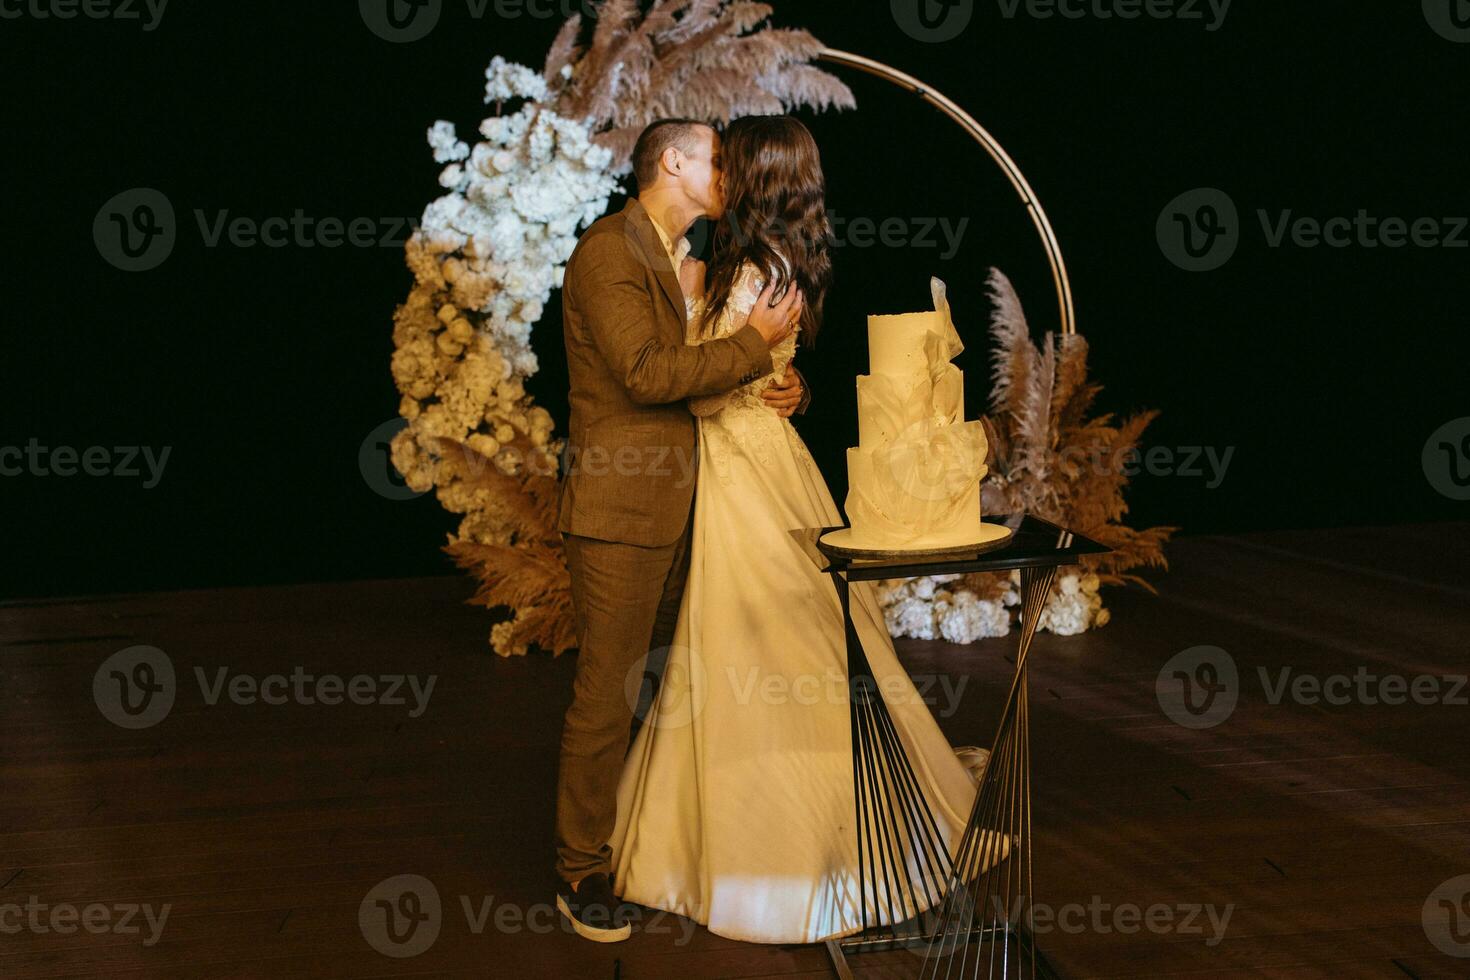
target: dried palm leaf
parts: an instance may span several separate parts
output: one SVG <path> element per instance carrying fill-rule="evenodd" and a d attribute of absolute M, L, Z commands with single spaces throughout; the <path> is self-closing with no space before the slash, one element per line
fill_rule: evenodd
<path fill-rule="evenodd" d="M 810 64 L 824 46 L 807 31 L 769 28 L 770 5 L 735 0 L 659 0 L 642 13 L 630 0 L 609 0 L 599 10 L 591 40 L 579 56 L 575 40 L 581 25 L 565 24 L 547 64 L 547 80 L 553 84 L 555 111 L 585 121 L 598 133 L 597 142 L 614 152 L 613 172 L 626 173 L 636 133 L 654 119 L 675 116 L 703 119 L 718 125 L 743 115 L 779 113 L 801 107 L 817 110 L 854 107 L 852 91 L 836 77 Z M 566 64 L 573 65 L 569 81 L 553 77 Z"/>
<path fill-rule="evenodd" d="M 1114 549 L 1110 554 L 1082 560 L 1082 566 L 1097 573 L 1104 584 L 1134 583 L 1153 588 L 1130 568 L 1167 568 L 1162 548 L 1176 528 L 1131 529 L 1120 523 L 1129 510 L 1124 495 L 1129 480 L 1123 465 L 1158 412 L 1140 412 L 1115 425 L 1111 414 L 1086 418 L 1100 387 L 1087 379 L 1087 343 L 1082 337 L 1045 335 L 1040 351 L 1032 340 L 1021 305 L 1007 277 L 992 268 L 988 280 L 994 304 L 990 326 L 994 343 L 988 432 L 994 432 L 990 477 L 982 487 L 982 505 L 986 513 L 1027 512 L 1069 527 Z M 1001 588 L 1004 576 L 967 578 L 968 586 L 992 593 Z"/>
<path fill-rule="evenodd" d="M 461 569 L 469 570 L 478 581 L 476 594 L 468 602 L 492 609 L 507 607 L 513 612 L 508 648 L 536 645 L 558 655 L 576 644 L 569 575 L 562 552 L 542 544 L 494 545 L 452 539 L 444 549 Z"/>
<path fill-rule="evenodd" d="M 583 18 L 578 14 L 570 17 L 559 31 L 549 51 L 543 67 L 543 76 L 549 84 L 558 85 L 562 68 L 570 66 L 582 55 L 582 48 L 577 44 Z"/>

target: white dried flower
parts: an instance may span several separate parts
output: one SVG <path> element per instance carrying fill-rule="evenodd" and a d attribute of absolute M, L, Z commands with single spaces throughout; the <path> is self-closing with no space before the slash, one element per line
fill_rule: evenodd
<path fill-rule="evenodd" d="M 1000 603 L 990 600 L 980 600 L 972 592 L 960 591 L 941 610 L 936 602 L 936 614 L 940 636 L 952 643 L 972 643 L 981 638 L 1005 636 L 1010 632 L 1010 614 Z"/>
<path fill-rule="evenodd" d="M 450 189 L 460 189 L 466 179 L 464 169 L 460 164 L 456 163 L 448 166 L 441 172 L 438 181 L 441 186 Z"/>
<path fill-rule="evenodd" d="M 545 98 L 547 91 L 546 83 L 541 74 L 528 67 L 506 61 L 502 56 L 495 55 L 486 70 L 485 102 L 503 101 L 520 97 L 536 100 Z"/>
<path fill-rule="evenodd" d="M 902 599 L 884 610 L 885 621 L 891 635 L 895 637 L 907 636 L 922 639 L 935 639 L 935 623 L 930 603 L 920 599 L 910 597 Z"/>
<path fill-rule="evenodd" d="M 511 639 L 514 628 L 512 621 L 504 621 L 493 626 L 491 630 L 491 643 L 494 650 L 502 656 L 519 656 L 527 653 L 527 647 L 523 644 L 514 644 Z"/>
<path fill-rule="evenodd" d="M 470 155 L 468 145 L 458 139 L 454 125 L 449 121 L 439 120 L 428 131 L 428 141 L 434 152 L 434 159 L 438 164 L 464 160 Z"/>

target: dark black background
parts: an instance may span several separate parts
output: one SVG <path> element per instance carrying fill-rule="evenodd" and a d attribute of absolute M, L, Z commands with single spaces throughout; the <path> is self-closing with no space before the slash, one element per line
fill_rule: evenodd
<path fill-rule="evenodd" d="M 463 0 L 447 0 L 438 29 L 417 43 L 389 44 L 368 31 L 354 3 L 174 4 L 152 32 L 130 20 L 0 19 L 6 141 L 2 445 L 172 447 L 161 484 L 146 490 L 135 477 L 2 477 L 5 560 L 0 595 L 17 596 L 438 573 L 450 568 L 438 548 L 458 521 L 429 496 L 395 502 L 375 493 L 358 470 L 362 441 L 397 412 L 389 366 L 392 310 L 412 284 L 398 248 L 205 248 L 194 215 L 411 218 L 440 192 L 423 132 L 441 117 L 471 134 L 482 115 L 482 70 L 494 53 L 539 67 L 561 17 L 471 18 Z M 1144 445 L 1235 447 L 1223 484 L 1208 490 L 1202 477 L 1140 476 L 1130 492 L 1134 525 L 1179 524 L 1188 533 L 1463 518 L 1464 507 L 1434 492 L 1421 469 L 1420 450 L 1435 427 L 1466 412 L 1465 248 L 1268 248 L 1255 209 L 1309 216 L 1446 217 L 1467 214 L 1463 102 L 1470 50 L 1431 31 L 1417 3 L 1341 5 L 1236 2 L 1218 31 L 1198 20 L 1007 19 L 990 0 L 955 41 L 924 44 L 899 30 L 887 3 L 779 3 L 775 23 L 809 28 L 828 44 L 888 61 L 956 99 L 1001 141 L 1033 185 L 1062 242 L 1105 411 L 1163 410 Z M 822 340 L 800 356 L 817 403 L 798 423 L 840 502 L 846 489 L 842 450 L 856 440 L 853 376 L 865 369 L 864 315 L 926 308 L 930 273 L 949 281 L 974 415 L 988 391 L 986 270 L 997 265 L 1015 281 L 1036 333 L 1057 326 L 1050 276 L 1034 230 L 999 169 L 938 112 L 883 82 L 837 68 L 858 94 L 857 112 L 806 118 L 823 148 L 832 210 L 842 217 L 970 219 L 959 254 L 944 262 L 935 248 L 841 247 Z M 1225 189 L 1242 211 L 1242 245 L 1221 270 L 1190 274 L 1167 262 L 1155 240 L 1155 220 L 1174 196 L 1202 185 Z M 93 243 L 92 219 L 113 194 L 141 185 L 165 192 L 180 216 L 180 241 L 161 268 L 129 275 L 105 263 Z M 559 307 L 554 296 L 537 336 L 543 369 L 529 387 L 561 422 L 566 418 Z"/>

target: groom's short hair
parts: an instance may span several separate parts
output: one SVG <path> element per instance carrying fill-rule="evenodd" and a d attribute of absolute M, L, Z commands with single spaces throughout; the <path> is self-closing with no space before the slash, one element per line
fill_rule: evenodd
<path fill-rule="evenodd" d="M 696 133 L 699 128 L 710 128 L 708 123 L 688 118 L 664 118 L 650 123 L 639 136 L 633 149 L 632 160 L 634 175 L 640 190 L 645 189 L 657 179 L 660 160 L 664 151 L 672 146 L 688 154 L 697 151 Z"/>

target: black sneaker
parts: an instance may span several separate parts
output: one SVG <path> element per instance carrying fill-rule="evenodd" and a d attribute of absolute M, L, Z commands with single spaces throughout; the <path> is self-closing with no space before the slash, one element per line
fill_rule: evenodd
<path fill-rule="evenodd" d="M 627 920 L 629 906 L 615 897 L 606 874 L 598 872 L 588 875 L 579 881 L 575 890 L 565 881 L 558 881 L 556 903 L 559 910 L 568 920 L 577 934 L 592 941 L 607 943 L 625 940 L 631 935 L 631 925 Z"/>

